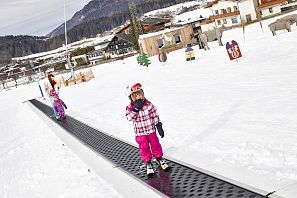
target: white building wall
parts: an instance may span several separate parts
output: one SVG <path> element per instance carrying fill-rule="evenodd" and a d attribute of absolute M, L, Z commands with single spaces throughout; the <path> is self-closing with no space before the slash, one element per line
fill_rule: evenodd
<path fill-rule="evenodd" d="M 203 32 L 214 29 L 216 27 L 215 23 L 211 23 L 207 24 L 202 24 L 201 27 L 202 32 Z"/>
<path fill-rule="evenodd" d="M 237 18 L 238 23 L 232 23 L 231 17 L 226 18 L 225 25 L 223 19 L 216 19 L 216 23 L 217 27 L 221 27 L 223 25 L 227 27 L 234 25 L 236 25 L 241 24 L 241 20 L 242 18 L 243 22 L 246 22 L 247 18 L 247 15 L 250 15 L 251 19 L 252 20 L 256 20 L 256 14 L 254 6 L 253 0 L 241 0 L 237 5 L 237 2 L 227 1 L 223 1 L 221 0 L 216 4 L 212 6 L 211 10 L 212 10 L 214 15 L 216 15 L 216 10 L 217 10 L 219 14 L 223 14 L 221 9 L 225 9 L 227 12 L 227 8 L 230 7 L 232 12 L 236 11 L 235 6 L 240 12 L 241 18 L 238 16 L 237 17 L 235 16 L 233 17 Z M 218 20 L 220 20 L 221 24 L 218 24 Z"/>
<path fill-rule="evenodd" d="M 233 7 L 236 7 L 238 9 L 237 3 L 232 1 L 219 1 L 218 3 L 212 6 L 212 8 L 211 8 L 215 16 L 216 14 L 217 16 L 216 12 L 217 10 L 219 15 L 222 14 L 223 14 L 222 9 L 225 9 L 227 13 L 228 12 L 227 8 L 231 8 L 231 12 L 233 12 L 237 10 Z M 219 19 L 215 19 L 216 27 L 220 27 L 224 25 L 226 27 L 235 26 L 233 25 L 238 25 L 242 22 L 241 21 L 239 16 L 233 16 L 231 17 Z M 236 18 L 237 19 L 237 23 L 232 23 L 232 18 Z"/>
<path fill-rule="evenodd" d="M 264 9 L 260 12 L 262 12 L 262 17 L 267 17 L 268 16 L 277 14 L 281 12 L 281 8 L 280 5 L 270 8 L 272 9 L 272 12 L 269 11 L 269 8 L 265 9 Z"/>
<path fill-rule="evenodd" d="M 235 11 L 234 10 L 233 6 L 237 6 L 237 3 L 236 2 L 228 1 L 219 1 L 218 3 L 213 5 L 211 9 L 213 10 L 213 14 L 216 15 L 215 10 L 218 10 L 219 14 L 224 14 L 221 11 L 221 9 L 227 9 L 229 7 L 231 8 L 231 12 Z"/>
<path fill-rule="evenodd" d="M 246 19 L 246 15 L 251 15 L 251 20 L 255 20 L 257 19 L 255 10 L 253 0 L 241 0 L 239 4 L 240 15 L 241 15 L 243 21 L 246 22 L 247 22 Z"/>
<path fill-rule="evenodd" d="M 228 18 L 222 19 L 216 19 L 216 26 L 219 27 L 223 27 L 221 26 L 228 27 L 239 25 L 241 24 L 241 20 L 239 15 L 237 16 L 233 16 Z M 233 17 L 234 19 L 234 24 L 232 21 Z"/>

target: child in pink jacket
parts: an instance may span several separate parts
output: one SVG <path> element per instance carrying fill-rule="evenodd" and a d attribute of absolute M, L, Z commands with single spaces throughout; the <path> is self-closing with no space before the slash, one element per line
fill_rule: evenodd
<path fill-rule="evenodd" d="M 50 96 L 53 101 L 53 107 L 55 114 L 57 120 L 60 121 L 63 119 L 66 119 L 65 112 L 64 108 L 67 109 L 67 107 L 65 103 L 60 99 L 58 95 L 53 88 L 50 92 Z"/>
<path fill-rule="evenodd" d="M 145 162 L 147 170 L 147 174 L 154 173 L 151 161 L 153 156 L 157 162 L 164 170 L 168 168 L 168 166 L 163 158 L 162 159 L 163 154 L 162 147 L 156 134 L 157 130 L 161 138 L 165 137 L 164 136 L 164 132 L 161 121 L 160 122 L 159 116 L 155 107 L 151 102 L 144 97 L 144 94 L 141 83 L 136 83 L 130 88 L 130 92 L 129 97 L 131 101 L 129 105 L 126 108 L 126 117 L 128 120 L 133 122 L 134 130 L 136 138 L 135 139 L 139 146 L 140 153 L 141 159 Z"/>

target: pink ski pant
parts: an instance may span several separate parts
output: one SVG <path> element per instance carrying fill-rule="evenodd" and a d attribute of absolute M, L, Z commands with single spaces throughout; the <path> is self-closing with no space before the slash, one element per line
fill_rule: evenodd
<path fill-rule="evenodd" d="M 138 136 L 135 137 L 137 143 L 138 143 L 140 151 L 140 155 L 142 159 L 144 162 L 148 162 L 151 161 L 153 155 L 155 158 L 159 158 L 163 156 L 163 154 L 162 147 L 156 134 L 157 133 L 152 133 L 148 135 Z"/>

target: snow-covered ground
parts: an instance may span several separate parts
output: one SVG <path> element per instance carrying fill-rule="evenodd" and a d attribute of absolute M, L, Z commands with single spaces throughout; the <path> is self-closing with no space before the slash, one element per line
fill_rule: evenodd
<path fill-rule="evenodd" d="M 188 8 L 192 6 L 200 5 L 204 2 L 207 2 L 205 1 L 189 1 L 191 2 L 187 2 L 178 4 L 171 6 L 161 9 L 151 11 L 144 14 L 144 16 L 153 16 L 160 12 L 162 12 L 169 11 L 174 13 L 178 12 L 183 8 Z"/>
<path fill-rule="evenodd" d="M 96 78 L 89 82 L 61 88 L 60 96 L 68 106 L 67 114 L 119 138 L 135 144 L 132 124 L 125 119 L 125 108 L 129 101 L 125 94 L 125 87 L 135 82 L 142 82 L 146 97 L 154 103 L 158 110 L 165 130 L 165 136 L 161 141 L 165 155 L 178 160 L 268 192 L 276 191 L 276 194 L 288 198 L 295 198 L 297 193 L 297 119 L 297 85 L 296 81 L 297 71 L 297 27 L 293 24 L 292 32 L 278 31 L 274 38 L 266 26 L 275 18 L 263 21 L 263 32 L 258 24 L 253 24 L 246 27 L 244 35 L 240 28 L 224 32 L 223 42 L 235 40 L 239 43 L 243 56 L 238 62 L 229 60 L 225 47 L 219 47 L 217 42 L 210 43 L 211 51 L 198 50 L 197 46 L 193 47 L 196 51 L 196 61 L 185 62 L 184 49 L 168 54 L 168 62 L 160 64 L 156 56 L 150 58 L 152 63 L 148 68 L 137 65 L 136 57 L 127 58 L 124 65 L 121 61 L 109 63 L 92 68 Z M 66 134 L 28 104 L 20 102 L 40 95 L 37 83 L 13 88 L 9 91 L 0 91 L 1 112 L 0 155 L 1 182 L 0 193 L 4 197 L 68 197 L 129 197 L 112 182 L 94 171 L 88 172 L 90 165 L 77 151 L 73 153 L 70 146 L 63 146 Z M 126 191 L 133 189 L 136 185 L 131 185 Z M 56 134 L 64 134 L 64 139 Z"/>
<path fill-rule="evenodd" d="M 197 9 L 192 11 L 186 12 L 182 14 L 178 15 L 174 17 L 173 23 L 179 23 L 177 22 L 184 23 L 190 23 L 191 21 L 195 21 L 200 20 L 206 18 L 207 18 L 212 15 L 212 13 L 210 9 L 206 9 L 200 8 L 202 9 Z"/>

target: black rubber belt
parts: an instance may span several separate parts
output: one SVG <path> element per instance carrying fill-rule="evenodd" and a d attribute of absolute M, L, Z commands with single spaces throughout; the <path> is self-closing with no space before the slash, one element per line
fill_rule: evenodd
<path fill-rule="evenodd" d="M 148 178 L 144 169 L 139 166 L 143 163 L 142 162 L 139 156 L 139 151 L 137 147 L 116 139 L 85 124 L 80 121 L 68 116 L 66 120 L 58 121 L 52 116 L 53 114 L 52 108 L 34 99 L 35 100 L 30 100 L 31 103 L 58 124 L 71 134 L 73 135 L 96 152 L 109 160 L 118 167 L 128 172 L 132 175 L 158 191 L 169 197 L 198 197 L 213 198 L 218 197 L 223 198 L 227 197 L 234 198 L 253 198 L 266 197 L 259 194 L 222 180 L 170 160 L 167 160 L 169 164 L 172 168 L 170 172 L 165 172 L 159 168 L 157 168 L 155 177 Z"/>

